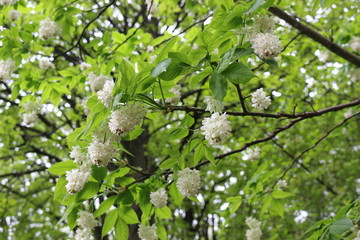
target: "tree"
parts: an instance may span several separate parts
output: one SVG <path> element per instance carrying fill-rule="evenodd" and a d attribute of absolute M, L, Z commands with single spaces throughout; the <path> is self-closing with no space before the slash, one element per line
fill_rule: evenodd
<path fill-rule="evenodd" d="M 360 31 L 357 1 L 287 1 L 261 0 L 245 1 L 225 0 L 99 1 L 60 1 L 0 0 L 0 87 L 0 112 L 1 116 L 0 149 L 1 168 L 0 175 L 0 232 L 3 239 L 92 239 L 285 239 L 354 239 L 359 229 L 358 171 L 359 149 Z"/>

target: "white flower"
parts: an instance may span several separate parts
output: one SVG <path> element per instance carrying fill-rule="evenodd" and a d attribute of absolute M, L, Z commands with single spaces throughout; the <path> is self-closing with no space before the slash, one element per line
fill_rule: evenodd
<path fill-rule="evenodd" d="M 193 171 L 189 168 L 185 168 L 184 170 L 180 171 L 179 171 L 178 175 L 177 186 L 178 190 L 186 197 L 194 197 L 199 192 L 201 180 L 199 171 L 195 169 Z"/>
<path fill-rule="evenodd" d="M 80 217 L 77 220 L 77 225 L 81 228 L 94 229 L 97 224 L 97 222 L 94 217 L 92 213 L 85 211 L 81 210 L 76 214 Z"/>
<path fill-rule="evenodd" d="M 178 104 L 181 98 L 181 94 L 180 89 L 181 91 L 181 86 L 179 85 L 174 86 L 171 90 L 170 88 L 169 92 L 170 92 L 174 94 L 175 94 L 175 96 L 167 99 L 167 102 L 173 105 Z"/>
<path fill-rule="evenodd" d="M 258 33 L 253 35 L 251 40 L 250 41 L 254 50 L 254 53 L 258 55 L 260 59 L 272 59 L 277 56 L 281 52 L 282 48 L 281 47 L 281 43 L 278 37 L 278 36 L 275 35 L 271 33 Z"/>
<path fill-rule="evenodd" d="M 154 47 L 149 45 L 148 47 L 147 45 L 146 52 L 149 53 L 153 53 L 154 51 Z"/>
<path fill-rule="evenodd" d="M 37 121 L 38 117 L 37 113 L 35 112 L 31 112 L 29 113 L 25 113 L 21 116 L 23 116 L 23 123 L 28 126 L 31 125 Z"/>
<path fill-rule="evenodd" d="M 8 13 L 9 20 L 13 22 L 18 20 L 18 19 L 22 14 L 22 13 L 16 10 L 10 10 Z"/>
<path fill-rule="evenodd" d="M 76 231 L 74 238 L 76 240 L 93 240 L 94 238 L 92 234 L 92 233 L 91 229 L 83 228 L 78 228 Z"/>
<path fill-rule="evenodd" d="M 39 62 L 39 67 L 42 69 L 46 70 L 55 69 L 55 65 L 47 59 L 40 59 Z"/>
<path fill-rule="evenodd" d="M 261 236 L 262 236 L 262 232 L 260 228 L 261 224 L 261 222 L 256 219 L 251 217 L 247 217 L 245 221 L 246 223 L 250 229 L 247 230 L 246 233 L 247 240 L 260 240 Z"/>
<path fill-rule="evenodd" d="M 279 180 L 277 184 L 278 188 L 282 190 L 286 188 L 287 186 L 287 181 L 285 180 Z"/>
<path fill-rule="evenodd" d="M 80 164 L 87 162 L 87 155 L 81 150 L 80 146 L 75 146 L 71 152 L 70 153 L 70 157 L 75 160 L 74 161 L 75 163 Z"/>
<path fill-rule="evenodd" d="M 212 114 L 210 118 L 206 118 L 202 121 L 202 125 L 201 130 L 204 132 L 201 134 L 205 135 L 205 139 L 208 140 L 209 144 L 213 146 L 214 146 L 221 143 L 225 141 L 225 140 L 231 132 L 231 128 L 230 123 L 227 119 L 228 117 L 225 113 L 221 115 L 217 112 Z"/>
<path fill-rule="evenodd" d="M 252 229 L 255 228 L 260 228 L 261 224 L 261 222 L 256 219 L 252 217 L 247 217 L 245 221 L 248 227 Z"/>
<path fill-rule="evenodd" d="M 352 38 L 349 44 L 350 48 L 351 48 L 355 51 L 358 52 L 356 51 L 360 51 L 360 37 L 355 37 L 357 36 L 353 37 Z"/>
<path fill-rule="evenodd" d="M 98 98 L 107 108 L 109 108 L 111 104 L 112 100 L 112 92 L 115 85 L 113 81 L 114 80 L 107 80 L 104 85 L 103 89 L 97 92 Z"/>
<path fill-rule="evenodd" d="M 83 167 L 79 169 L 74 169 L 70 171 L 66 172 L 66 179 L 68 182 L 66 185 L 66 187 L 67 191 L 71 194 L 73 194 L 82 190 L 84 186 L 88 181 L 90 176 L 90 171 L 84 171 Z"/>
<path fill-rule="evenodd" d="M 104 142 L 101 140 L 97 138 L 93 138 L 93 142 L 89 145 L 88 149 L 89 157 L 92 163 L 93 164 L 99 166 L 106 166 L 109 161 L 113 158 L 116 152 L 116 151 L 112 143 L 112 141 L 107 140 Z"/>
<path fill-rule="evenodd" d="M 150 226 L 146 226 L 141 224 L 139 225 L 138 234 L 141 239 L 142 240 L 154 240 L 158 239 L 158 237 L 156 231 L 157 229 L 155 225 Z"/>
<path fill-rule="evenodd" d="M 48 18 L 40 22 L 39 35 L 40 39 L 44 40 L 48 40 L 52 38 L 54 38 L 60 35 L 61 31 L 61 29 L 59 25 L 56 22 L 52 21 Z"/>
<path fill-rule="evenodd" d="M 80 68 L 82 72 L 83 71 L 91 67 L 91 65 L 86 63 L 87 62 L 83 62 L 80 64 Z"/>
<path fill-rule="evenodd" d="M 247 240 L 260 240 L 262 235 L 262 232 L 260 228 L 255 228 L 257 229 L 248 229 L 246 232 L 246 234 Z"/>
<path fill-rule="evenodd" d="M 256 147 L 253 149 L 249 148 L 244 151 L 243 160 L 249 160 L 253 161 L 257 160 L 260 156 L 260 148 Z"/>
<path fill-rule="evenodd" d="M 252 102 L 252 107 L 253 107 L 259 110 L 263 110 L 267 109 L 270 105 L 271 104 L 271 100 L 270 97 L 266 96 L 266 94 L 263 90 L 262 88 L 258 89 L 257 88 L 256 92 L 255 92 L 251 94 L 252 98 L 251 100 Z"/>
<path fill-rule="evenodd" d="M 166 206 L 168 197 L 164 188 L 162 188 L 157 191 L 153 192 L 151 192 L 150 197 L 151 200 L 150 201 L 154 206 L 158 208 L 162 208 L 162 207 Z"/>
<path fill-rule="evenodd" d="M 108 125 L 111 132 L 120 136 L 134 130 L 135 126 L 140 124 L 146 114 L 146 110 L 142 107 L 141 103 L 136 103 L 132 104 L 128 104 L 124 106 L 117 110 L 111 112 L 109 123 Z"/>
<path fill-rule="evenodd" d="M 275 22 L 274 18 L 268 15 L 259 15 L 254 18 L 254 23 L 251 29 L 253 32 L 258 33 L 273 33 L 274 31 L 275 26 Z"/>
<path fill-rule="evenodd" d="M 320 52 L 318 56 L 319 60 L 319 61 L 323 62 L 327 62 L 330 56 L 330 52 L 328 51 L 322 51 L 324 52 Z"/>
<path fill-rule="evenodd" d="M 90 72 L 88 76 L 88 80 L 92 90 L 95 92 L 102 90 L 106 81 L 111 79 L 108 77 L 104 75 L 97 76 L 92 72 Z"/>
<path fill-rule="evenodd" d="M 25 112 L 30 112 L 28 113 L 35 112 L 36 114 L 40 114 L 42 111 L 42 104 L 37 102 L 26 102 L 21 106 L 24 108 Z"/>
<path fill-rule="evenodd" d="M 11 5 L 15 4 L 18 0 L 0 0 L 0 6 L 4 6 Z"/>
<path fill-rule="evenodd" d="M 210 96 L 205 96 L 204 102 L 208 105 L 207 106 L 205 110 L 210 112 L 212 113 L 217 112 L 221 113 L 224 107 L 221 101 L 217 100 Z"/>
<path fill-rule="evenodd" d="M 3 80 L 8 80 L 10 77 L 11 73 L 15 67 L 15 62 L 10 59 L 5 60 L 7 61 L 1 60 L 0 61 L 0 81 Z"/>

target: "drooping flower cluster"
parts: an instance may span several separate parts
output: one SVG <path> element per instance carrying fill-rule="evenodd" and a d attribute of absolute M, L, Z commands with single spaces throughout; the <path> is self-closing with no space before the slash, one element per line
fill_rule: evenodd
<path fill-rule="evenodd" d="M 217 112 L 221 113 L 224 107 L 222 102 L 213 98 L 214 97 L 209 96 L 205 96 L 204 102 L 208 105 L 207 106 L 205 110 L 210 112 L 212 113 Z"/>
<path fill-rule="evenodd" d="M 259 58 L 264 59 L 268 59 L 268 60 L 272 59 L 278 55 L 279 55 L 282 50 L 281 45 L 281 41 L 280 43 L 279 37 L 271 33 L 258 33 L 253 35 L 253 37 L 250 41 L 254 50 L 254 52 Z"/>
<path fill-rule="evenodd" d="M 249 228 L 246 232 L 246 234 L 247 240 L 260 240 L 262 235 L 262 232 L 260 228 L 261 224 L 261 222 L 256 219 L 251 217 L 247 217 L 245 221 Z"/>
<path fill-rule="evenodd" d="M 111 80 L 107 80 L 104 85 L 102 90 L 101 90 L 97 92 L 98 98 L 107 108 L 109 108 L 111 104 L 112 100 L 112 92 L 115 85 L 113 81 Z"/>
<path fill-rule="evenodd" d="M 151 192 L 150 197 L 150 202 L 155 206 L 153 207 L 161 208 L 165 206 L 166 206 L 168 198 L 168 197 L 164 188 L 162 188 L 154 192 Z"/>
<path fill-rule="evenodd" d="M 120 136 L 134 130 L 135 126 L 141 123 L 146 114 L 146 111 L 141 104 L 142 103 L 136 103 L 132 104 L 128 104 L 124 106 L 117 110 L 111 112 L 109 123 L 108 125 L 111 132 Z"/>
<path fill-rule="evenodd" d="M 76 193 L 80 191 L 84 188 L 84 185 L 88 182 L 91 172 L 91 167 L 87 165 L 83 165 L 78 168 L 79 169 L 74 169 L 66 173 L 66 178 L 67 182 L 66 187 L 68 193 L 72 194 Z"/>
<path fill-rule="evenodd" d="M 55 69 L 55 65 L 51 62 L 50 63 L 49 59 L 40 59 L 39 62 L 39 68 L 46 70 L 48 70 Z"/>
<path fill-rule="evenodd" d="M 203 135 L 205 135 L 205 139 L 208 140 L 209 144 L 213 146 L 214 146 L 221 143 L 225 141 L 225 140 L 231 132 L 231 128 L 230 123 L 227 119 L 228 117 L 225 113 L 221 115 L 220 114 L 216 112 L 211 115 L 211 117 L 207 118 L 206 118 L 202 121 L 202 125 L 201 130 L 203 131 Z"/>
<path fill-rule="evenodd" d="M 92 234 L 92 230 L 94 229 L 97 224 L 97 222 L 92 214 L 86 211 L 79 211 L 78 214 L 79 218 L 77 220 L 77 224 L 79 227 L 76 232 L 75 236 L 75 240 L 90 240 L 94 239 Z"/>
<path fill-rule="evenodd" d="M 86 164 L 88 159 L 87 155 L 81 150 L 80 146 L 75 146 L 71 152 L 70 153 L 70 157 L 75 160 L 73 161 L 78 164 L 84 164 L 82 163 Z"/>
<path fill-rule="evenodd" d="M 109 139 L 105 140 L 97 138 L 98 137 L 93 137 L 93 141 L 90 144 L 88 148 L 89 157 L 93 165 L 102 166 L 106 166 L 110 160 L 115 156 L 116 150 L 113 145 L 113 142 Z"/>
<path fill-rule="evenodd" d="M 155 225 L 149 226 L 147 226 L 140 224 L 138 230 L 138 234 L 141 240 L 156 240 L 158 239 L 157 232 L 156 234 L 157 227 Z"/>
<path fill-rule="evenodd" d="M 270 105 L 271 104 L 271 100 L 270 97 L 266 96 L 266 94 L 261 87 L 260 89 L 258 89 L 253 93 L 251 94 L 252 98 L 251 100 L 252 102 L 252 107 L 253 107 L 259 110 L 263 110 L 267 109 Z"/>
<path fill-rule="evenodd" d="M 277 183 L 278 188 L 282 190 L 286 188 L 287 186 L 287 181 L 285 180 L 279 180 Z"/>
<path fill-rule="evenodd" d="M 260 156 L 260 148 L 256 147 L 253 149 L 249 148 L 244 151 L 243 160 L 249 160 L 253 161 L 257 160 Z"/>
<path fill-rule="evenodd" d="M 360 51 L 360 37 L 358 37 L 354 36 L 354 38 L 353 36 L 349 44 L 350 48 L 351 48 L 355 51 L 358 52 L 356 51 Z"/>
<path fill-rule="evenodd" d="M 0 61 L 0 81 L 3 80 L 9 80 L 11 73 L 15 67 L 15 62 L 10 59 L 5 60 L 7 61 L 1 60 Z"/>
<path fill-rule="evenodd" d="M 93 72 L 90 72 L 88 76 L 88 81 L 91 87 L 92 91 L 97 92 L 103 89 L 104 85 L 107 80 L 111 80 L 107 76 L 103 75 L 96 76 Z"/>
<path fill-rule="evenodd" d="M 15 4 L 18 0 L 0 0 L 0 6 L 4 6 L 11 5 Z"/>
<path fill-rule="evenodd" d="M 169 92 L 170 92 L 174 94 L 175 94 L 175 96 L 167 99 L 167 102 L 173 105 L 175 105 L 179 103 L 181 98 L 181 94 L 180 89 L 181 91 L 181 86 L 179 85 L 174 86 L 171 90 L 170 88 Z"/>
<path fill-rule="evenodd" d="M 39 103 L 27 102 L 23 104 L 23 107 L 25 111 L 22 116 L 23 118 L 23 123 L 26 125 L 30 125 L 36 122 L 38 118 L 38 114 L 40 114 L 42 110 L 42 105 Z"/>
<path fill-rule="evenodd" d="M 18 19 L 22 14 L 22 13 L 16 10 L 11 10 L 8 12 L 8 16 L 9 20 L 13 22 L 18 20 Z"/>
<path fill-rule="evenodd" d="M 59 25 L 56 22 L 52 21 L 48 18 L 40 22 L 40 27 L 38 32 L 39 34 L 40 39 L 44 40 L 48 40 L 56 37 L 60 35 L 61 33 L 61 29 Z"/>
<path fill-rule="evenodd" d="M 254 18 L 254 23 L 251 29 L 253 32 L 258 33 L 273 33 L 274 31 L 275 26 L 275 22 L 274 18 L 268 15 L 259 15 Z"/>
<path fill-rule="evenodd" d="M 201 180 L 199 171 L 195 169 L 191 170 L 190 168 L 185 168 L 184 170 L 180 171 L 179 171 L 178 175 L 177 186 L 178 190 L 186 197 L 194 197 L 199 192 Z"/>
<path fill-rule="evenodd" d="M 82 72 L 83 71 L 91 67 L 91 65 L 86 63 L 87 62 L 83 62 L 80 64 L 80 68 Z"/>

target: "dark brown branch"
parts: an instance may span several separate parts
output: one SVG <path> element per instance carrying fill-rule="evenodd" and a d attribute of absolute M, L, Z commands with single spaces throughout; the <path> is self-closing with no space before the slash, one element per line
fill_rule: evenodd
<path fill-rule="evenodd" d="M 276 7 L 271 7 L 267 10 L 282 19 L 292 26 L 297 29 L 302 33 L 306 35 L 315 41 L 326 47 L 328 49 L 337 55 L 357 66 L 360 67 L 360 57 L 359 57 L 343 48 L 327 38 L 323 36 L 314 30 L 307 26 L 301 23 L 295 18 L 287 14 L 287 13 L 280 9 Z"/>

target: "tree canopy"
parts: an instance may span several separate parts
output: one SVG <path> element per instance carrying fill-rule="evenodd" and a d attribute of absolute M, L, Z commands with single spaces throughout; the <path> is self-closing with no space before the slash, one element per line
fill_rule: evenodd
<path fill-rule="evenodd" d="M 359 178 L 360 142 L 360 9 L 358 0 L 322 0 L 300 1 L 278 0 L 134 0 L 0 0 L 0 239 L 199 239 L 203 240 L 228 239 L 360 239 Z"/>

